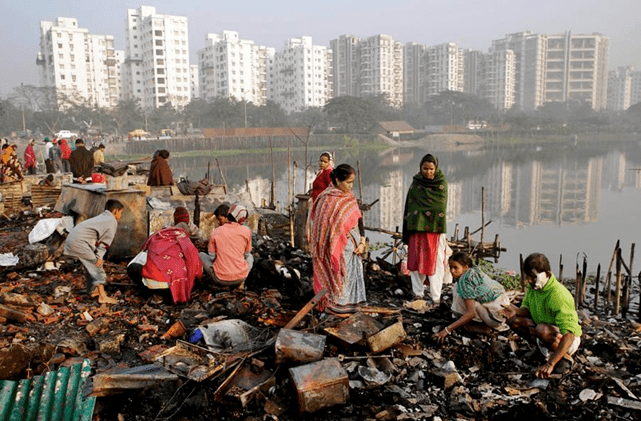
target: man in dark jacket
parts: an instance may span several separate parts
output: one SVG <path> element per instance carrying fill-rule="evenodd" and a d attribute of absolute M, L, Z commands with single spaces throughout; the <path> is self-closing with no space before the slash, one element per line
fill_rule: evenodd
<path fill-rule="evenodd" d="M 77 139 L 75 143 L 76 149 L 70 154 L 70 163 L 73 176 L 79 183 L 86 183 L 87 181 L 91 181 L 94 161 L 92 153 L 85 148 L 83 139 Z"/>

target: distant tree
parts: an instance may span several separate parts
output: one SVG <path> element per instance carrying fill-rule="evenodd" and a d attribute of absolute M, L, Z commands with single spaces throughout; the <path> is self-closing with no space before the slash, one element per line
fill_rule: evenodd
<path fill-rule="evenodd" d="M 363 133 L 376 123 L 376 109 L 374 105 L 365 99 L 349 96 L 339 96 L 331 99 L 323 108 L 323 110 L 330 126 L 337 127 L 337 131 L 343 133 Z"/>
<path fill-rule="evenodd" d="M 491 121 L 497 114 L 493 105 L 488 101 L 477 96 L 455 91 L 443 91 L 436 95 L 430 97 L 425 105 L 425 109 L 431 123 L 437 125 L 464 125 L 471 120 L 478 120 Z"/>
<path fill-rule="evenodd" d="M 247 104 L 248 122 L 248 127 L 285 127 L 287 124 L 287 116 L 281 106 L 274 101 L 268 100 L 265 105 L 260 106 L 256 106 L 251 103 Z"/>
<path fill-rule="evenodd" d="M 118 136 L 123 136 L 130 131 L 137 129 L 144 128 L 144 116 L 140 107 L 138 100 L 125 100 L 119 101 L 118 105 L 108 112 L 109 113 L 116 128 Z"/>

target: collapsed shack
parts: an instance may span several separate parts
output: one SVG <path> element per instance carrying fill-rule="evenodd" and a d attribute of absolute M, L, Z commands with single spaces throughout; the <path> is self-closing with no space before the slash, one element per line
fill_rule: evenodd
<path fill-rule="evenodd" d="M 255 245 L 256 262 L 243 291 L 222 289 L 198 284 L 189 303 L 174 306 L 136 290 L 126 275 L 126 261 L 107 261 L 108 293 L 119 298 L 119 304 L 105 308 L 84 294 L 84 275 L 79 265 L 59 259 L 59 270 L 42 270 L 36 266 L 0 267 L 0 371 L 3 380 L 24 379 L 90 360 L 93 376 L 82 392 L 98 396 L 93 417 L 106 420 L 204 419 L 323 419 L 512 419 L 519 417 L 546 419 L 639 419 L 641 326 L 629 320 L 601 317 L 584 308 L 579 311 L 584 334 L 571 373 L 545 380 L 534 379 L 533 372 L 543 361 L 536 350 L 509 331 L 488 337 L 457 330 L 439 347 L 431 335 L 451 320 L 451 287 L 446 287 L 441 307 L 430 309 L 418 303 L 405 307 L 412 295 L 409 280 L 384 261 L 365 263 L 369 311 L 343 318 L 320 313 L 304 306 L 313 299 L 311 258 L 276 237 L 258 236 Z M 22 250 L 38 217 L 21 213 L 16 219 L 0 222 L 0 254 Z M 242 327 L 246 341 L 238 341 L 233 332 L 214 329 L 222 322 Z M 217 340 L 217 349 L 205 341 Z M 297 323 L 287 326 L 298 313 Z M 521 295 L 513 294 L 517 305 Z"/>

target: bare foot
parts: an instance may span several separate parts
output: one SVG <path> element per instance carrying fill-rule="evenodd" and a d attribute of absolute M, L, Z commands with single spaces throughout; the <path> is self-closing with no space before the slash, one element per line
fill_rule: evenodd
<path fill-rule="evenodd" d="M 98 300 L 100 304 L 117 304 L 118 302 L 118 300 L 114 298 L 106 296 L 100 296 Z"/>

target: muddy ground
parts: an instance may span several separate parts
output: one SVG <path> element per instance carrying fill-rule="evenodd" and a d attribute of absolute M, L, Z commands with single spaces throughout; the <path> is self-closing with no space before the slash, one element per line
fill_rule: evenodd
<path fill-rule="evenodd" d="M 456 330 L 441 347 L 431 336 L 450 321 L 451 286 L 446 287 L 441 306 L 424 311 L 403 306 L 412 298 L 409 280 L 385 262 L 366 262 L 368 305 L 387 308 L 392 314 L 375 313 L 369 315 L 386 327 L 401 319 L 407 337 L 393 347 L 379 352 L 389 358 L 346 359 L 341 363 L 350 376 L 349 403 L 301 415 L 297 395 L 286 366 L 278 368 L 273 385 L 243 406 L 233 397 L 215 395 L 229 371 L 200 382 L 184 377 L 97 399 L 94 420 L 294 420 L 304 418 L 312 420 L 413 419 L 573 419 L 640 419 L 641 371 L 641 329 L 635 321 L 608 317 L 605 311 L 595 314 L 587 309 L 580 309 L 583 339 L 570 371 L 541 382 L 532 375 L 544 359 L 535 348 L 508 331 L 487 336 Z M 25 316 L 24 321 L 0 320 L 0 378 L 18 380 L 90 358 L 94 374 L 107 373 L 150 363 L 150 355 L 175 345 L 177 340 L 160 337 L 177 321 L 182 321 L 188 331 L 178 339 L 187 340 L 196 327 L 210 320 L 240 319 L 263 331 L 266 337 L 274 336 L 313 296 L 311 259 L 299 250 L 291 249 L 282 238 L 255 237 L 255 265 L 243 291 L 216 288 L 203 283 L 196 286 L 189 304 L 173 305 L 136 289 L 126 275 L 126 261 L 108 261 L 105 266 L 109 277 L 106 291 L 120 300 L 116 306 L 100 306 L 95 299 L 84 294 L 83 267 L 69 259 L 56 259 L 59 269 L 44 271 L 37 267 L 0 267 L 0 295 L 4 306 L 18 311 Z M 341 322 L 343 318 L 311 311 L 294 329 L 328 335 L 323 358 L 369 355 L 367 345 L 350 345 L 323 330 Z M 22 214 L 16 218 L 0 222 L 0 253 L 13 253 L 20 256 L 38 216 Z M 268 369 L 276 369 L 273 345 L 253 356 Z M 385 380 L 377 383 L 359 373 L 359 366 L 374 367 L 384 374 Z M 280 260 L 291 276 L 277 270 L 273 262 Z M 95 320 L 102 321 L 95 330 L 88 326 Z M 44 217 L 61 216 L 45 212 Z"/>

